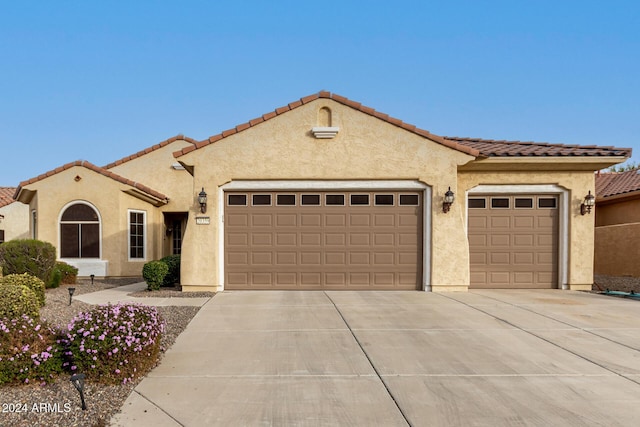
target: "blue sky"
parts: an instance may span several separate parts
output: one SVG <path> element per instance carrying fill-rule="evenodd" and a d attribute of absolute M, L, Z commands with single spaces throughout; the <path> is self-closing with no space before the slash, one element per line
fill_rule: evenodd
<path fill-rule="evenodd" d="M 634 147 L 634 161 L 640 161 L 640 1 L 509 0 L 505 1 L 332 1 L 120 1 L 0 1 L 0 186 L 12 186 L 73 160 L 84 159 L 101 166 L 181 133 L 196 139 L 203 139 L 321 90 L 331 91 L 440 135 L 591 145 Z"/>

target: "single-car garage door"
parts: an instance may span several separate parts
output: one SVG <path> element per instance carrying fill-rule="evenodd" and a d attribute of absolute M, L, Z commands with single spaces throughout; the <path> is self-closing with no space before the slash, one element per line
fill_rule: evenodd
<path fill-rule="evenodd" d="M 468 198 L 468 235 L 470 250 L 470 258 L 471 288 L 558 288 L 558 197 L 553 195 L 499 195 L 473 195 Z"/>
<path fill-rule="evenodd" d="M 348 289 L 419 290 L 422 277 L 422 194 L 418 192 L 379 191 L 312 192 L 292 191 L 260 192 L 225 192 L 224 236 L 225 264 L 225 289 Z"/>

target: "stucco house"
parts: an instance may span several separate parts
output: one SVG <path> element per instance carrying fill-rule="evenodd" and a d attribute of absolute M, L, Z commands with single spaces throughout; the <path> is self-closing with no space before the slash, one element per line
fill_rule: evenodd
<path fill-rule="evenodd" d="M 581 213 L 585 198 L 594 192 L 594 171 L 625 161 L 632 151 L 624 148 L 488 140 L 439 136 L 333 93 L 321 92 L 296 101 L 200 142 L 180 135 L 101 168 L 86 161 L 73 162 L 21 183 L 14 196 L 33 212 L 32 232 L 40 239 L 54 243 L 62 259 L 79 267 L 81 275 L 114 276 L 139 275 L 145 262 L 173 253 L 182 254 L 182 290 L 295 289 L 405 289 L 443 291 L 473 288 L 539 288 L 590 289 L 593 281 L 594 215 Z"/>
<path fill-rule="evenodd" d="M 640 170 L 632 170 L 627 172 L 617 173 L 602 173 L 596 174 L 595 181 L 596 194 L 595 265 L 595 273 L 603 275 L 640 277 Z"/>
<path fill-rule="evenodd" d="M 29 238 L 29 210 L 28 206 L 13 199 L 16 189 L 15 187 L 0 187 L 0 243 L 10 240 L 17 239 Z"/>

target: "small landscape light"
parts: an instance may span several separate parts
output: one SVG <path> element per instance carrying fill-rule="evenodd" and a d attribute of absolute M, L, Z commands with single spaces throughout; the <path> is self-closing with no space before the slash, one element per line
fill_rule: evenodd
<path fill-rule="evenodd" d="M 69 305 L 71 305 L 72 301 L 72 297 L 75 291 L 75 287 L 70 287 L 68 288 L 69 296 Z"/>
<path fill-rule="evenodd" d="M 74 386 L 78 391 L 80 395 L 81 401 L 81 405 L 82 410 L 86 410 L 87 408 L 85 403 L 83 391 L 84 391 L 84 385 L 85 375 L 81 373 L 80 374 L 76 374 L 70 377 L 70 380 Z"/>
<path fill-rule="evenodd" d="M 92 274 L 90 276 L 92 286 L 94 284 L 94 280 L 95 276 L 96 275 Z"/>

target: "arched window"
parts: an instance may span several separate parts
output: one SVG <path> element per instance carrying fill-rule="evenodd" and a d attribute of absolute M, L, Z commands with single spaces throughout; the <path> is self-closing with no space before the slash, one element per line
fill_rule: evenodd
<path fill-rule="evenodd" d="M 60 224 L 60 252 L 61 258 L 100 258 L 100 220 L 97 211 L 89 205 L 82 203 L 77 203 L 69 206 L 65 209 L 61 217 Z"/>

